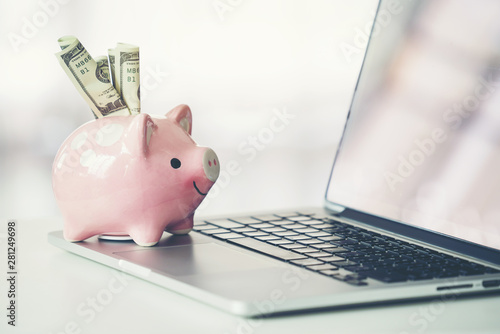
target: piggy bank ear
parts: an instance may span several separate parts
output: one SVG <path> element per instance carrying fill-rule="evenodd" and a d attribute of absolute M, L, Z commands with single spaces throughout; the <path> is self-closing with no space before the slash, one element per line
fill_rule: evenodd
<path fill-rule="evenodd" d="M 135 138 L 130 138 L 136 142 L 132 145 L 137 148 L 137 153 L 142 154 L 147 154 L 149 149 L 150 142 L 153 134 L 157 126 L 149 115 L 145 114 L 140 114 L 132 117 L 135 118 L 132 124 L 132 131 L 136 133 Z"/>
<path fill-rule="evenodd" d="M 166 117 L 179 124 L 187 133 L 191 135 L 192 123 L 192 115 L 190 109 L 187 105 L 182 104 L 174 108 L 166 114 Z"/>

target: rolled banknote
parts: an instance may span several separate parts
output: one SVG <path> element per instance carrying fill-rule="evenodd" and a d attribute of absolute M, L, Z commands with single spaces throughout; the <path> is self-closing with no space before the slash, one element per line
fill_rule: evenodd
<path fill-rule="evenodd" d="M 74 36 L 64 36 L 58 39 L 58 43 L 61 49 L 62 50 L 63 50 L 73 43 L 75 38 Z"/>
<path fill-rule="evenodd" d="M 111 75 L 112 83 L 115 88 L 120 95 L 120 91 L 117 89 L 116 80 L 116 69 L 115 65 L 116 61 L 116 56 L 115 49 L 110 49 L 112 48 L 108 49 L 109 66 Z"/>
<path fill-rule="evenodd" d="M 108 62 L 108 57 L 106 56 L 99 56 L 95 58 L 95 60 L 97 65 L 96 72 L 96 77 L 97 77 L 99 81 L 107 81 L 111 83 L 110 78 L 110 70 Z"/>
<path fill-rule="evenodd" d="M 57 41 L 63 50 L 55 54 L 59 62 L 70 79 L 84 99 L 90 106 L 96 118 L 110 115 L 119 116 L 130 115 L 130 112 L 124 102 L 111 83 L 107 66 L 107 62 L 100 60 L 99 65 L 91 56 L 75 36 L 64 36 Z"/>
<path fill-rule="evenodd" d="M 129 109 L 132 115 L 140 113 L 140 72 L 139 51 L 139 47 L 134 45 L 123 43 L 117 43 L 116 49 L 109 49 L 108 52 L 112 65 L 111 70 L 114 86 L 125 102 Z"/>

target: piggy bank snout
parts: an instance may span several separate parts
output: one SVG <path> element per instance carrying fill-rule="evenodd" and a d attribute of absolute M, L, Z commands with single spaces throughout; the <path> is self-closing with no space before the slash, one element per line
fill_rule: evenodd
<path fill-rule="evenodd" d="M 219 175 L 220 171 L 220 166 L 218 158 L 216 154 L 213 150 L 208 148 L 205 152 L 202 159 L 203 159 L 203 167 L 205 175 L 210 181 L 215 182 L 217 179 Z"/>

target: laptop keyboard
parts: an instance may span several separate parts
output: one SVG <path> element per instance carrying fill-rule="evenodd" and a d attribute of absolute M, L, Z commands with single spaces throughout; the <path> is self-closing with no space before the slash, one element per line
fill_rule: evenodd
<path fill-rule="evenodd" d="M 196 221 L 193 230 L 229 243 L 245 247 L 286 262 L 356 286 L 367 285 L 366 279 L 370 278 L 387 283 L 391 283 L 475 275 L 500 272 L 498 270 L 442 253 L 358 227 L 340 222 L 329 217 L 321 217 L 311 214 L 294 212 L 271 215 Z"/>

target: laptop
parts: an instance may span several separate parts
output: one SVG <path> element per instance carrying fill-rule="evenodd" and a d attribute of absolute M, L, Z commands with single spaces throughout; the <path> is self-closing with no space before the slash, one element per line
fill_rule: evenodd
<path fill-rule="evenodd" d="M 433 298 L 448 301 L 460 296 L 499 293 L 500 289 L 500 149 L 499 141 L 500 125 L 500 22 L 497 17 L 500 5 L 497 1 L 383 1 L 379 4 L 371 32 L 358 29 L 352 42 L 343 43 L 340 48 L 346 60 L 359 55 L 364 34 L 369 42 L 341 142 L 336 153 L 322 208 L 294 208 L 287 212 L 280 211 L 197 219 L 192 232 L 184 236 L 175 236 L 165 233 L 157 246 L 148 249 L 129 241 L 104 240 L 94 237 L 78 243 L 65 242 L 61 231 L 50 232 L 48 239 L 53 245 L 234 314 L 251 317 L 273 315 L 291 312 Z"/>

